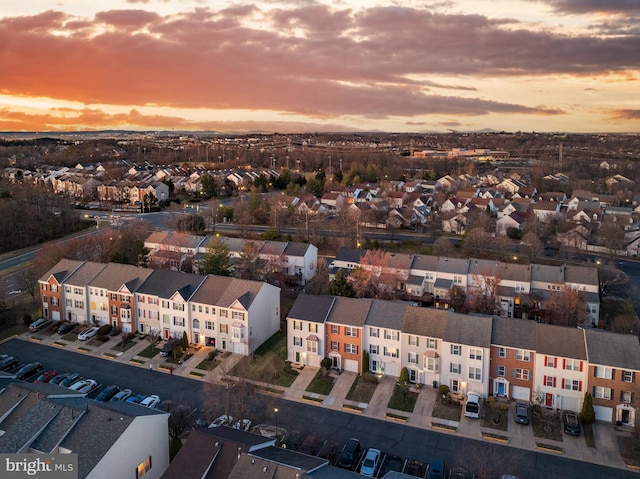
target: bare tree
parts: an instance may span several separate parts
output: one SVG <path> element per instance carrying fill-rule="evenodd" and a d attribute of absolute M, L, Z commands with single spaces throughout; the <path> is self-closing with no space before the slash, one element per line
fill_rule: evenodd
<path fill-rule="evenodd" d="M 366 297 L 382 299 L 391 299 L 396 298 L 399 282 L 406 280 L 406 272 L 390 266 L 392 258 L 390 254 L 381 250 L 368 250 L 361 259 L 360 266 L 354 269 L 350 274 L 349 278 L 354 288 L 357 297 Z"/>
<path fill-rule="evenodd" d="M 586 319 L 585 307 L 585 303 L 580 297 L 579 291 L 568 287 L 553 293 L 549 299 L 545 304 L 546 315 L 545 322 L 570 327 L 574 327 L 582 323 Z"/>
<path fill-rule="evenodd" d="M 321 260 L 317 264 L 315 268 L 315 274 L 311 280 L 307 284 L 305 289 L 307 293 L 314 294 L 327 294 L 329 291 L 329 270 L 328 266 L 326 262 Z"/>
<path fill-rule="evenodd" d="M 433 254 L 439 256 L 452 256 L 454 251 L 454 247 L 452 243 L 447 237 L 441 236 L 434 241 L 433 246 Z"/>
<path fill-rule="evenodd" d="M 472 274 L 472 286 L 469 287 L 466 293 L 466 306 L 468 311 L 484 314 L 495 314 L 500 308 L 500 300 L 497 291 L 501 279 L 491 271 L 487 271 L 480 274 Z"/>
<path fill-rule="evenodd" d="M 480 227 L 477 227 L 470 230 L 463 243 L 463 251 L 470 256 L 477 257 L 482 257 L 489 248 L 490 241 L 490 237 L 484 229 Z"/>
<path fill-rule="evenodd" d="M 530 261 L 534 261 L 537 258 L 543 255 L 544 247 L 543 243 L 535 233 L 531 232 L 526 232 L 522 238 L 521 244 L 522 246 L 522 250 L 528 257 Z"/>

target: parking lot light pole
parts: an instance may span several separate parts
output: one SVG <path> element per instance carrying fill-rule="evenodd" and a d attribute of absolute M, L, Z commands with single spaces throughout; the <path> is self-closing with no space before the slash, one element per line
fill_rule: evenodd
<path fill-rule="evenodd" d="M 278 412 L 279 412 L 278 408 L 274 408 L 275 419 L 276 425 L 276 443 L 278 439 Z"/>

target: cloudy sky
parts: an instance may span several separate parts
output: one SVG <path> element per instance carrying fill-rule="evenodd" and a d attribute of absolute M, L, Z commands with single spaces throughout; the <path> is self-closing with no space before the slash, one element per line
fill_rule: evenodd
<path fill-rule="evenodd" d="M 223 0 L 13 0 L 0 2 L 0 130 L 182 129 L 232 131 L 260 130 L 284 132 L 299 131 L 432 131 L 493 129 L 511 131 L 635 132 L 640 128 L 640 0 L 289 0 L 259 0 L 252 2 Z"/>

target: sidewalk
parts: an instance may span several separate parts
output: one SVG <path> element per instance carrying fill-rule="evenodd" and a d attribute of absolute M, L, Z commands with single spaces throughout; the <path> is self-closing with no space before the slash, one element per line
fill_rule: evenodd
<path fill-rule="evenodd" d="M 129 364 L 149 367 L 150 363 L 155 371 L 221 384 L 232 368 L 243 358 L 239 355 L 229 354 L 211 373 L 196 368 L 214 348 L 201 347 L 183 364 L 170 364 L 158 354 L 152 359 L 138 356 L 151 343 L 140 338 L 135 345 L 123 352 L 114 351 L 113 347 L 119 343 L 113 338 L 103 344 L 78 341 L 71 342 L 61 339 L 59 335 L 25 333 L 17 338 L 28 341 L 36 341 L 42 344 Z M 481 427 L 481 421 L 462 417 L 458 422 L 431 417 L 437 397 L 437 390 L 426 386 L 419 390 L 413 413 L 388 411 L 406 417 L 406 425 L 434 431 L 432 423 L 449 425 L 451 429 L 444 433 L 477 440 L 495 440 L 482 434 L 487 433 L 499 436 L 501 442 L 510 447 L 550 454 L 554 452 L 540 450 L 536 443 L 555 442 L 534 437 L 532 425 L 525 426 L 514 423 L 515 401 L 510 403 L 507 431 Z M 563 435 L 563 441 L 555 444 L 563 450 L 559 454 L 568 458 L 628 470 L 620 455 L 617 435 L 611 424 L 599 422 L 593 425 L 596 447 L 587 447 L 584 436 L 576 437 Z M 387 405 L 396 384 L 396 377 L 382 376 L 369 403 L 358 405 L 361 415 L 375 419 L 387 420 Z M 343 411 L 343 404 L 357 374 L 352 372 L 344 371 L 339 375 L 334 375 L 334 385 L 328 397 L 318 397 L 317 406 Z M 298 376 L 289 388 L 272 385 L 266 385 L 270 391 L 282 391 L 281 397 L 286 400 L 302 402 L 305 396 L 315 396 L 305 391 L 319 369 L 307 366 L 300 371 Z"/>

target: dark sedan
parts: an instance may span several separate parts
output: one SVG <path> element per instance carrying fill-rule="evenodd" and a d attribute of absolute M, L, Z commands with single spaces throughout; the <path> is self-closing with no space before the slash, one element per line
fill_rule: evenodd
<path fill-rule="evenodd" d="M 111 401 L 109 400 L 121 390 L 118 386 L 112 385 L 113 386 L 109 386 L 102 391 L 96 398 L 97 403 L 98 402 L 106 402 Z"/>
<path fill-rule="evenodd" d="M 34 362 L 26 365 L 21 368 L 16 374 L 16 379 L 24 380 L 25 379 L 41 371 L 43 368 L 42 364 L 38 362 Z"/>
<path fill-rule="evenodd" d="M 515 422 L 520 424 L 527 425 L 530 423 L 530 409 L 528 404 L 522 403 L 517 403 L 515 407 Z"/>
<path fill-rule="evenodd" d="M 59 334 L 66 334 L 72 331 L 76 328 L 77 324 L 78 323 L 64 323 L 59 326 L 59 327 L 57 331 Z"/>
<path fill-rule="evenodd" d="M 579 418 L 577 414 L 571 411 L 565 411 L 563 414 L 563 420 L 564 432 L 569 435 L 580 436 L 580 423 Z"/>

